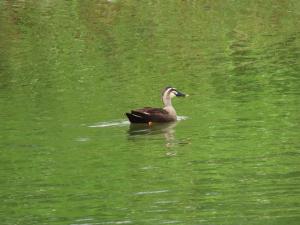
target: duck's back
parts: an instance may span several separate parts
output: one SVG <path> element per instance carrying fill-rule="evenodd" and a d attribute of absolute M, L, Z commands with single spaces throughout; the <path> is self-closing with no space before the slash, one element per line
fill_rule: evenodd
<path fill-rule="evenodd" d="M 158 122 L 168 122 L 175 121 L 176 119 L 176 112 L 175 115 L 174 115 L 167 110 L 166 109 L 158 108 L 147 107 L 139 109 L 133 110 L 132 109 L 131 113 L 126 113 L 127 116 L 131 123 L 139 123 Z"/>

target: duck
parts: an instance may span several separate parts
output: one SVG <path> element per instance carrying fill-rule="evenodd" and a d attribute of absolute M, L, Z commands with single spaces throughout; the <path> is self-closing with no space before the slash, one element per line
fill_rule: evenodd
<path fill-rule="evenodd" d="M 131 113 L 127 112 L 126 115 L 131 124 L 146 124 L 150 125 L 153 123 L 160 123 L 173 122 L 177 120 L 177 116 L 176 111 L 172 104 L 172 101 L 171 101 L 173 97 L 186 97 L 187 95 L 170 86 L 169 86 L 164 89 L 163 89 L 161 97 L 164 105 L 164 107 L 162 108 L 145 107 L 143 108 L 131 110 Z"/>

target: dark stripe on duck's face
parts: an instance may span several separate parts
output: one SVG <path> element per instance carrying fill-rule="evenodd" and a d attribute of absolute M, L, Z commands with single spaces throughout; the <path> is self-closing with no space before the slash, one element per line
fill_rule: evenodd
<path fill-rule="evenodd" d="M 169 93 L 174 90 L 175 90 L 175 89 L 171 87 L 167 87 L 166 89 L 165 87 L 165 92 L 168 91 L 168 93 Z"/>
<path fill-rule="evenodd" d="M 172 88 L 169 88 L 168 93 L 169 96 L 173 90 L 174 91 L 176 92 L 176 89 Z"/>
<path fill-rule="evenodd" d="M 166 95 L 164 94 L 170 95 L 171 92 L 175 90 L 176 91 L 174 88 L 170 87 L 166 87 L 162 92 L 162 96 Z"/>
<path fill-rule="evenodd" d="M 176 90 L 176 88 L 168 87 L 166 87 L 162 94 L 163 95 L 167 94 L 167 96 L 170 96 L 172 92 L 173 92 L 176 97 L 184 97 L 187 95 L 181 92 Z"/>
<path fill-rule="evenodd" d="M 163 95 L 166 94 L 167 94 L 168 97 L 172 92 L 174 93 L 176 97 L 183 97 L 187 96 L 185 94 L 178 91 L 174 88 L 170 87 L 166 87 L 164 93 L 163 91 Z"/>

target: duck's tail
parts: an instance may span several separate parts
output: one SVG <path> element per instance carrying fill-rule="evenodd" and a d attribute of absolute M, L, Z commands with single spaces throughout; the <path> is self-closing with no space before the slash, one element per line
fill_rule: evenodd
<path fill-rule="evenodd" d="M 148 116 L 144 114 L 140 113 L 136 113 L 132 111 L 132 113 L 126 113 L 126 115 L 131 123 L 146 123 L 150 122 L 150 120 Z"/>

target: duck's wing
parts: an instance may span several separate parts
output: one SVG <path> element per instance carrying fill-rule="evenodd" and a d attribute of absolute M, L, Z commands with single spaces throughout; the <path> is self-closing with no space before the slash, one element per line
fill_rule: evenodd
<path fill-rule="evenodd" d="M 147 118 L 148 117 L 138 115 L 136 114 L 130 113 L 126 113 L 126 115 L 131 123 L 147 123 L 151 121 Z"/>
<path fill-rule="evenodd" d="M 131 123 L 139 123 L 158 122 L 166 122 L 170 120 L 169 117 L 168 112 L 165 110 L 161 108 L 160 108 L 144 107 L 146 108 L 136 109 L 131 111 L 131 113 L 126 113 L 127 116 Z"/>
<path fill-rule="evenodd" d="M 153 115 L 157 114 L 155 115 L 159 114 L 159 115 L 163 114 L 167 114 L 169 113 L 165 110 L 161 108 L 145 107 L 144 108 L 132 110 L 131 112 L 133 113 L 144 114 L 149 114 L 147 115 L 151 114 Z"/>

